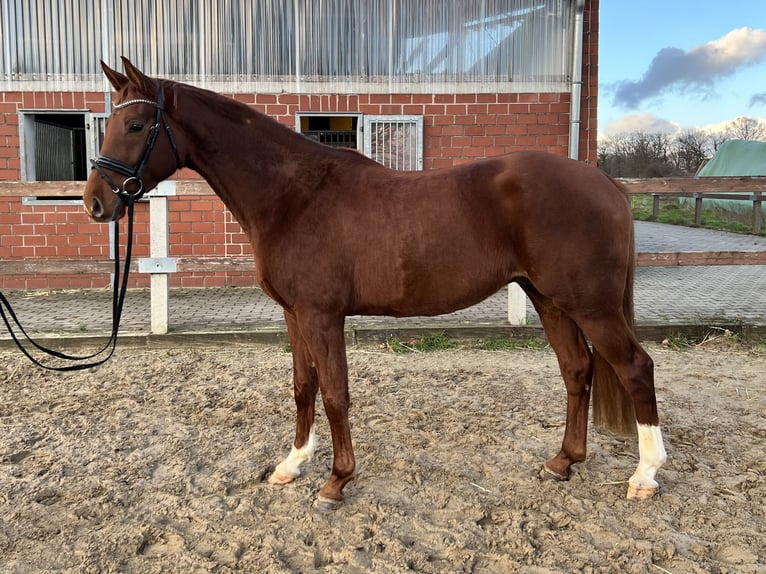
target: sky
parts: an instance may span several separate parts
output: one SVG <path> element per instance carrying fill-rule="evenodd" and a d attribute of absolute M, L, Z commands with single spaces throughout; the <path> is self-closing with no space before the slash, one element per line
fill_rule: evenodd
<path fill-rule="evenodd" d="M 741 116 L 766 119 L 766 0 L 600 0 L 599 92 L 598 113 L 599 132 L 602 136 L 639 131 L 672 134 L 690 127 L 718 132 L 728 123 Z"/>

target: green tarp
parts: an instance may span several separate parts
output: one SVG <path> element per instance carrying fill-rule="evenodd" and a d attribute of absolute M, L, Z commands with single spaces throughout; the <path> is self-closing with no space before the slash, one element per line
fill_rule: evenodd
<path fill-rule="evenodd" d="M 719 146 L 715 154 L 698 173 L 697 177 L 750 176 L 766 176 L 766 142 L 738 140 L 728 140 Z"/>
<path fill-rule="evenodd" d="M 697 177 L 751 176 L 766 176 L 766 142 L 739 140 L 729 140 L 720 145 L 714 156 L 697 173 Z M 707 206 L 713 206 L 723 210 L 742 214 L 752 212 L 753 206 L 752 201 L 716 199 L 706 199 L 703 203 Z M 766 214 L 766 203 L 763 208 Z M 694 200 L 685 200 L 689 202 Z"/>

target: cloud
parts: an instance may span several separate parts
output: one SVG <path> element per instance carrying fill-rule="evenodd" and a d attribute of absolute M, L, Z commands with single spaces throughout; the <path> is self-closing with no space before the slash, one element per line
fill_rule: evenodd
<path fill-rule="evenodd" d="M 715 123 L 703 125 L 695 128 L 708 133 L 721 133 L 726 131 L 732 127 L 732 124 L 736 122 L 739 118 L 734 118 L 722 121 Z M 753 116 L 748 119 L 754 120 L 760 124 L 766 126 L 766 117 L 758 116 Z"/>
<path fill-rule="evenodd" d="M 750 99 L 749 106 L 752 107 L 759 105 L 766 105 L 766 92 L 762 92 L 753 95 Z"/>
<path fill-rule="evenodd" d="M 672 47 L 666 47 L 659 51 L 640 80 L 636 81 L 622 81 L 617 84 L 614 99 L 616 103 L 633 109 L 646 99 L 658 96 L 666 91 L 674 89 L 685 90 L 693 90 L 709 93 L 718 79 L 732 75 L 740 68 L 756 64 L 766 59 L 766 30 L 744 27 L 731 31 L 719 39 L 694 47 L 687 51 Z M 759 98 L 765 94 L 758 94 L 755 98 Z"/>
<path fill-rule="evenodd" d="M 682 125 L 676 122 L 662 118 L 650 113 L 630 113 L 608 123 L 597 135 L 600 142 L 612 137 L 617 137 L 639 133 L 650 134 L 664 134 L 674 138 L 686 130 L 698 130 L 710 134 L 726 133 L 739 118 L 733 118 L 703 125 Z M 766 128 L 766 117 L 760 116 L 751 116 L 747 119 L 754 120 Z"/>
<path fill-rule="evenodd" d="M 635 113 L 628 114 L 606 125 L 603 131 L 605 135 L 610 136 L 621 134 L 629 134 L 639 132 L 648 133 L 676 134 L 681 128 L 679 124 L 659 117 L 650 113 Z"/>

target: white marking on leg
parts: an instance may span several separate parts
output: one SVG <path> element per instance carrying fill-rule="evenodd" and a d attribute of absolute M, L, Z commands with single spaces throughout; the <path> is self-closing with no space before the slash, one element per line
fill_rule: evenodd
<path fill-rule="evenodd" d="M 667 459 L 661 431 L 659 426 L 637 424 L 638 431 L 639 451 L 640 460 L 636 470 L 629 480 L 629 490 L 628 497 L 633 497 L 630 492 L 633 491 L 635 497 L 643 498 L 639 492 L 644 491 L 651 494 L 657 490 L 658 484 L 654 478 L 658 470 Z"/>
<path fill-rule="evenodd" d="M 312 459 L 316 446 L 316 440 L 313 426 L 312 425 L 307 442 L 303 447 L 297 448 L 293 445 L 289 454 L 276 468 L 271 478 L 281 477 L 282 481 L 294 479 L 301 475 L 301 465 Z"/>

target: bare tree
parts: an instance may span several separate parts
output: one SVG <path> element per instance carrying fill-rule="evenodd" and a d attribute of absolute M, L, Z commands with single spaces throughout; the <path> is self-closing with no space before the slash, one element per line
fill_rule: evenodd
<path fill-rule="evenodd" d="M 722 144 L 732 138 L 726 131 L 721 131 L 717 132 L 709 133 L 710 142 L 713 154 L 717 151 L 721 144 Z"/>
<path fill-rule="evenodd" d="M 623 134 L 612 136 L 600 142 L 598 155 L 600 167 L 611 175 L 618 177 L 663 177 L 677 174 L 678 170 L 671 160 L 671 141 L 668 135 L 660 133 L 635 132 L 631 134 Z"/>
<path fill-rule="evenodd" d="M 677 135 L 673 143 L 673 152 L 674 162 L 677 168 L 685 172 L 694 174 L 709 155 L 712 147 L 710 135 L 699 129 L 686 129 Z"/>
<path fill-rule="evenodd" d="M 753 118 L 740 117 L 730 123 L 722 132 L 707 132 L 697 129 L 688 129 L 681 132 L 673 138 L 666 134 L 640 132 L 618 134 L 599 141 L 598 152 L 598 165 L 613 177 L 664 177 L 696 173 L 706 159 L 714 155 L 722 143 L 730 139 L 737 139 L 766 141 L 766 123 Z"/>
<path fill-rule="evenodd" d="M 739 117 L 727 126 L 726 131 L 730 139 L 737 139 L 753 141 L 766 141 L 766 123 L 760 122 L 758 119 L 746 117 Z"/>

